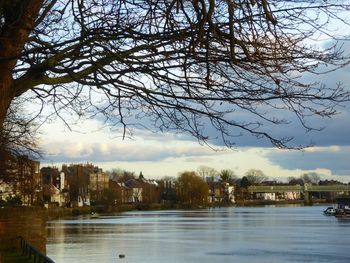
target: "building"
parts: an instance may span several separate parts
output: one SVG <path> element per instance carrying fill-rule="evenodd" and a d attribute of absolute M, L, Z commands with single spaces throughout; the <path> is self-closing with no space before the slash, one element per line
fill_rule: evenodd
<path fill-rule="evenodd" d="M 256 194 L 255 193 L 256 199 L 265 200 L 275 201 L 276 199 L 276 193 L 257 193 Z"/>
<path fill-rule="evenodd" d="M 128 195 L 128 199 L 127 202 L 130 203 L 139 203 L 143 202 L 143 184 L 140 180 L 134 179 L 129 179 L 124 183 L 126 188 L 131 189 L 127 191 L 129 191 L 132 193 Z"/>
<path fill-rule="evenodd" d="M 45 185 L 54 185 L 56 188 L 61 189 L 61 174 L 57 167 L 44 167 L 40 169 L 40 171 L 42 178 L 42 184 Z"/>
<path fill-rule="evenodd" d="M 91 164 L 87 163 L 88 164 L 78 164 L 62 165 L 62 171 L 64 174 L 65 180 L 67 180 L 67 188 L 70 198 L 70 202 L 67 206 L 75 207 L 90 206 L 89 179 L 89 174 L 94 172 L 95 167 Z"/>
<path fill-rule="evenodd" d="M 103 172 L 102 169 L 95 167 L 89 174 L 89 189 L 91 202 L 97 204 L 106 198 L 106 192 L 109 188 L 109 175 Z"/>
<path fill-rule="evenodd" d="M 43 199 L 46 207 L 63 207 L 67 206 L 70 202 L 67 180 L 65 178 L 65 174 L 59 171 L 58 167 L 43 167 L 40 171 L 42 177 L 43 189 Z"/>
<path fill-rule="evenodd" d="M 212 181 L 214 182 L 208 182 L 209 190 L 208 202 L 211 203 L 235 203 L 235 186 L 228 183 L 220 182 L 216 182 Z"/>

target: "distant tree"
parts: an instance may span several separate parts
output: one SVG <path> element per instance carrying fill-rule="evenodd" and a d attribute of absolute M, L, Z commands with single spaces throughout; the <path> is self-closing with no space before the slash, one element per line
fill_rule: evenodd
<path fill-rule="evenodd" d="M 246 176 L 243 176 L 241 180 L 240 181 L 240 187 L 243 188 L 248 188 L 249 185 L 250 187 L 251 183 Z"/>
<path fill-rule="evenodd" d="M 337 180 L 333 180 L 334 179 L 330 180 L 320 180 L 318 184 L 321 185 L 343 185 L 344 183 Z"/>
<path fill-rule="evenodd" d="M 251 185 L 258 184 L 262 183 L 262 182 L 267 180 L 268 178 L 261 170 L 255 169 L 249 169 L 245 174 L 246 179 L 248 180 Z"/>
<path fill-rule="evenodd" d="M 288 184 L 291 185 L 303 185 L 304 183 L 304 181 L 299 177 L 300 178 L 292 177 L 288 177 Z"/>
<path fill-rule="evenodd" d="M 229 182 L 233 180 L 235 178 L 236 178 L 234 171 L 229 169 L 223 169 L 225 170 L 221 170 L 219 173 L 220 178 L 222 182 Z"/>
<path fill-rule="evenodd" d="M 112 180 L 120 182 L 124 182 L 131 179 L 135 179 L 136 177 L 135 173 L 133 172 L 128 171 L 120 168 L 114 168 L 110 171 L 108 171 L 106 172 Z"/>
<path fill-rule="evenodd" d="M 316 174 L 318 173 L 312 172 L 310 173 L 306 173 L 302 175 L 301 174 L 301 179 L 302 179 L 304 183 L 318 184 L 320 180 L 320 175 Z"/>
<path fill-rule="evenodd" d="M 184 172 L 180 174 L 177 180 L 177 195 L 178 199 L 182 204 L 197 205 L 202 205 L 206 204 L 208 199 L 209 189 L 207 184 L 202 178 L 192 171 L 193 172 Z"/>
<path fill-rule="evenodd" d="M 207 180 L 208 179 L 212 181 L 216 180 L 215 179 L 219 174 L 216 169 L 208 166 L 202 165 L 203 166 L 199 166 L 197 170 L 199 176 L 202 177 L 203 180 Z"/>

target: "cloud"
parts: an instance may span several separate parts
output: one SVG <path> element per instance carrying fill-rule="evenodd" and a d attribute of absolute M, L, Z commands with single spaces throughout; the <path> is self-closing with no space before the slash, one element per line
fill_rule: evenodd
<path fill-rule="evenodd" d="M 268 158 L 271 163 L 278 165 L 283 169 L 293 169 L 310 170 L 323 169 L 330 170 L 333 175 L 345 175 L 350 176 L 350 164 L 349 160 L 350 150 L 350 146 L 331 146 L 329 147 L 313 147 L 302 152 L 298 151 L 287 151 L 273 150 L 265 152 L 264 156 Z"/>
<path fill-rule="evenodd" d="M 155 161 L 153 162 L 164 160 L 168 158 L 187 157 L 192 157 L 215 154 L 208 147 L 204 147 L 192 142 L 177 142 L 176 144 L 170 141 L 167 143 L 160 143 L 156 141 L 149 141 L 147 142 L 139 140 L 132 141 L 110 140 L 106 142 L 96 142 L 84 143 L 67 140 L 63 141 L 57 141 L 46 143 L 43 147 L 47 153 L 46 158 L 45 159 L 56 162 L 82 162 L 87 161 L 102 162 L 123 161 L 134 162 Z"/>

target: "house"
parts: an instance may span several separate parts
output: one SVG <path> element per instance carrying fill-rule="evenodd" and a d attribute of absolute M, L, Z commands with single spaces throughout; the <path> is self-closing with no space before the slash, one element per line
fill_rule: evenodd
<path fill-rule="evenodd" d="M 257 193 L 256 194 L 255 193 L 256 199 L 265 200 L 275 201 L 276 199 L 276 193 Z"/>
<path fill-rule="evenodd" d="M 57 189 L 61 189 L 61 174 L 57 167 L 44 167 L 40 169 L 40 171 L 42 178 L 42 184 L 45 185 L 54 185 Z"/>
<path fill-rule="evenodd" d="M 113 204 L 116 205 L 127 203 L 128 203 L 131 198 L 132 194 L 132 190 L 126 187 L 125 187 L 124 183 L 119 182 L 112 180 L 110 180 L 109 183 L 109 189 L 112 194 L 113 192 L 113 197 L 114 199 Z"/>
<path fill-rule="evenodd" d="M 43 196 L 45 204 L 45 207 L 65 207 L 69 200 L 68 192 L 62 191 L 61 191 L 56 187 L 52 184 L 44 184 L 43 187 Z"/>
<path fill-rule="evenodd" d="M 227 199 L 229 203 L 235 203 L 235 186 L 233 185 L 231 185 L 227 183 L 225 185 L 225 193 L 226 199 Z"/>
<path fill-rule="evenodd" d="M 92 200 L 90 201 L 95 203 L 101 201 L 105 192 L 109 187 L 109 175 L 103 172 L 102 169 L 98 168 L 99 167 L 94 167 L 94 168 L 89 174 L 89 190 L 91 199 Z"/>
<path fill-rule="evenodd" d="M 234 185 L 227 183 L 221 182 L 217 182 L 211 181 L 213 182 L 208 182 L 209 190 L 208 202 L 211 203 L 235 203 L 235 189 Z"/>
<path fill-rule="evenodd" d="M 128 198 L 127 202 L 130 203 L 139 203 L 143 202 L 143 188 L 144 186 L 142 181 L 141 180 L 133 179 L 128 179 L 124 184 L 126 188 L 130 189 L 131 194 L 127 196 L 129 197 Z"/>
<path fill-rule="evenodd" d="M 161 201 L 165 203 L 168 202 L 172 203 L 176 201 L 176 184 L 175 180 L 171 179 L 165 179 L 167 180 L 162 180 L 158 182 L 160 195 Z"/>
<path fill-rule="evenodd" d="M 299 192 L 284 192 L 283 195 L 282 199 L 283 198 L 285 200 L 300 200 L 301 198 L 301 193 Z"/>
<path fill-rule="evenodd" d="M 44 167 L 40 169 L 41 177 L 42 175 L 43 191 L 43 196 L 44 202 L 46 207 L 65 207 L 70 202 L 67 182 L 65 178 L 65 174 L 59 171 L 57 167 Z"/>
<path fill-rule="evenodd" d="M 62 165 L 62 171 L 64 174 L 65 180 L 67 180 L 68 190 L 70 198 L 70 206 L 75 207 L 90 206 L 89 179 L 89 174 L 95 172 L 95 166 L 89 163 L 85 164 L 80 164 Z"/>

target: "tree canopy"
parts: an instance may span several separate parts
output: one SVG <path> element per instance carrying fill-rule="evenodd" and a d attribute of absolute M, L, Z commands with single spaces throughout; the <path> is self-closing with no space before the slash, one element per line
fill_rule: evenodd
<path fill-rule="evenodd" d="M 197 205 L 202 205 L 207 203 L 208 194 L 209 192 L 209 188 L 206 182 L 199 176 L 194 172 L 184 172 L 179 175 L 177 182 L 177 188 L 178 190 L 177 195 L 178 199 L 182 204 Z"/>
<path fill-rule="evenodd" d="M 269 140 L 272 145 L 283 148 L 298 147 L 290 143 L 291 138 L 277 135 L 271 132 L 271 128 L 283 124 L 287 125 L 294 117 L 307 130 L 313 129 L 307 121 L 310 116 L 332 117 L 336 112 L 336 105 L 349 99 L 349 91 L 339 83 L 329 86 L 302 78 L 306 74 L 317 75 L 329 69 L 333 70 L 349 63 L 349 57 L 339 41 L 344 39 L 329 26 L 340 22 L 343 27 L 349 25 L 345 19 L 350 5 L 345 1 L 338 1 L 220 0 L 199 1 L 171 0 L 14 0 L 10 1 L 0 0 L 0 126 L 2 127 L 9 108 L 15 98 L 24 96 L 41 105 L 41 114 L 54 114 L 67 123 L 67 115 L 98 117 L 114 127 L 122 127 L 124 137 L 134 125 L 166 131 L 181 131 L 193 135 L 201 142 L 207 143 L 214 139 L 230 147 L 234 145 L 237 136 L 248 134 Z M 319 45 L 317 41 L 328 39 L 327 47 Z M 210 133 L 213 129 L 219 134 L 218 139 Z"/>
<path fill-rule="evenodd" d="M 219 172 L 220 180 L 225 183 L 227 183 L 237 178 L 233 170 L 229 169 L 224 169 Z"/>

